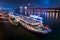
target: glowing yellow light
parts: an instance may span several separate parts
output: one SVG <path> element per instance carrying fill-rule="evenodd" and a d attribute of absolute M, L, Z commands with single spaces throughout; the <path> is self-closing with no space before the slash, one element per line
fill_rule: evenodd
<path fill-rule="evenodd" d="M 50 19 L 52 16 L 52 12 L 50 12 Z"/>
<path fill-rule="evenodd" d="M 56 12 L 56 20 L 58 17 L 58 12 Z"/>

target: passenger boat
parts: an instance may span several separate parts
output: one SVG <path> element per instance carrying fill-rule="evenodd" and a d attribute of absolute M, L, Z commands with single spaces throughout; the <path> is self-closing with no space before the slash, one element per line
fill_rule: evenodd
<path fill-rule="evenodd" d="M 32 31 L 33 32 L 46 34 L 51 32 L 53 30 L 47 26 L 44 26 L 43 23 L 42 23 L 39 21 L 38 21 L 31 17 L 27 16 L 15 16 L 15 23 L 16 21 L 18 25 L 19 23 L 25 28 L 28 30 Z M 42 21 L 42 20 L 41 19 L 41 21 Z M 13 20 L 13 22 L 14 22 L 14 21 Z"/>

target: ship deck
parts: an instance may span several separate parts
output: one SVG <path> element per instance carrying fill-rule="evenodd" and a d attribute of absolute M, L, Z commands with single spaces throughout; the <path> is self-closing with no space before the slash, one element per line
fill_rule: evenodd
<path fill-rule="evenodd" d="M 30 17 L 24 16 L 25 17 L 21 16 L 22 19 L 26 22 L 32 25 L 32 24 L 36 24 L 36 25 L 41 23 L 37 21 Z"/>

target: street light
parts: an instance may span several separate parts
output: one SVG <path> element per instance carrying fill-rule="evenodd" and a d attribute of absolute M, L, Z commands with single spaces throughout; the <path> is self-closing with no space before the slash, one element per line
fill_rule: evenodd
<path fill-rule="evenodd" d="M 24 7 L 24 9 L 27 9 L 27 7 Z"/>
<path fill-rule="evenodd" d="M 25 15 L 27 15 L 27 7 L 26 6 L 24 7 L 25 11 Z"/>

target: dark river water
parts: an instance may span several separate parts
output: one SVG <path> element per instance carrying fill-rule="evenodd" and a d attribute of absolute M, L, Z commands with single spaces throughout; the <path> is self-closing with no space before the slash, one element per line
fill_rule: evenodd
<path fill-rule="evenodd" d="M 44 24 L 50 26 L 53 29 L 53 32 L 50 33 L 45 35 L 37 34 L 29 31 L 22 27 L 22 25 L 16 27 L 14 26 L 12 27 L 12 26 L 8 27 L 8 29 L 6 29 L 7 31 L 5 31 L 6 34 L 5 34 L 5 37 L 6 39 L 11 40 L 13 39 L 13 40 L 60 40 L 60 14 L 59 13 L 43 13 L 43 14 L 40 14 L 41 17 L 43 17 L 43 22 Z M 10 29 L 10 28 L 12 28 Z M 7 23 L 6 23 L 7 24 Z M 9 30 L 10 30 L 10 31 Z"/>

